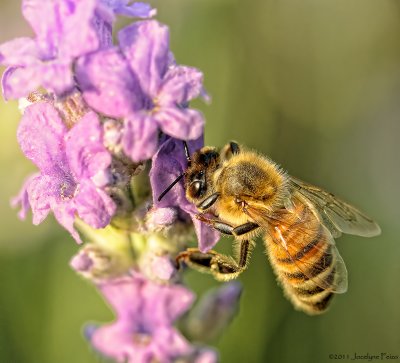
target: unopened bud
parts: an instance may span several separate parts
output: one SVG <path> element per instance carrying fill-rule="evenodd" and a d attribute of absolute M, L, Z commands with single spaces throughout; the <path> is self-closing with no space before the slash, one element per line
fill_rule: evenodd
<path fill-rule="evenodd" d="M 190 314 L 186 322 L 186 329 L 189 336 L 196 341 L 207 342 L 211 341 L 217 338 L 230 323 L 238 311 L 239 303 L 242 290 L 241 284 L 236 281 L 232 282 L 226 283 L 220 287 L 212 290 L 203 297 Z"/>
<path fill-rule="evenodd" d="M 84 277 L 91 280 L 98 280 L 106 278 L 115 277 L 123 274 L 129 270 L 130 266 L 126 257 L 120 254 L 93 244 L 87 244 L 71 259 L 70 266 L 78 273 Z"/>

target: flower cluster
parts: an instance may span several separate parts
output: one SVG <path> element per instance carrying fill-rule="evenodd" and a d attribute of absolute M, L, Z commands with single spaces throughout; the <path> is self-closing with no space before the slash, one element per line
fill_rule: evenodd
<path fill-rule="evenodd" d="M 34 31 L 35 38 L 19 38 L 0 45 L 0 64 L 7 66 L 2 78 L 2 88 L 5 99 L 19 99 L 22 116 L 17 135 L 22 152 L 39 168 L 38 172 L 28 177 L 20 193 L 13 200 L 13 204 L 21 206 L 20 217 L 25 218 L 31 209 L 34 224 L 40 224 L 51 211 L 57 220 L 78 243 L 86 242 L 71 262 L 72 268 L 97 286 L 116 313 L 116 321 L 110 325 L 88 329 L 88 338 L 96 351 L 119 362 L 213 362 L 217 360 L 217 352 L 199 345 L 194 345 L 172 326 L 192 305 L 195 295 L 182 284 L 181 272 L 173 262 L 177 253 L 185 248 L 192 235 L 193 225 L 202 251 L 211 249 L 219 238 L 218 234 L 195 218 L 196 208 L 186 200 L 184 188 L 180 183 L 159 203 L 156 198 L 187 167 L 182 140 L 186 140 L 192 152 L 203 146 L 204 119 L 201 112 L 189 107 L 189 102 L 198 97 L 207 98 L 203 88 L 203 75 L 198 69 L 178 64 L 170 50 L 168 27 L 152 19 L 157 12 L 147 4 L 122 0 L 23 0 L 23 15 Z M 216 311 L 222 306 L 235 306 L 241 293 L 228 295 L 229 304 L 224 299 L 208 298 L 207 310 Z M 114 34 L 114 26 L 120 15 L 137 19 Z M 218 317 L 210 315 L 203 324 L 218 323 Z M 219 324 L 225 326 L 229 319 L 224 318 Z M 188 332 L 194 323 L 186 322 Z"/>

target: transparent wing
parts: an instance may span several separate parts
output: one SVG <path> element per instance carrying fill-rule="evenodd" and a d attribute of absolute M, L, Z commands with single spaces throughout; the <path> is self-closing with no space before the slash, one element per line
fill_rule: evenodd
<path fill-rule="evenodd" d="M 322 223 L 327 227 L 334 237 L 340 236 L 340 232 L 367 237 L 375 236 L 380 234 L 381 230 L 377 223 L 354 207 L 336 197 L 332 194 L 317 187 L 304 182 L 291 176 L 290 183 L 293 189 L 293 195 L 307 204 L 310 208 L 318 213 Z"/>
<path fill-rule="evenodd" d="M 319 237 L 319 243 L 311 247 L 318 258 L 311 258 L 312 262 L 303 251 L 308 248 L 303 244 L 298 241 L 294 240 L 289 241 L 284 238 L 285 232 L 288 228 L 293 228 L 293 224 L 287 225 L 285 215 L 281 213 L 270 215 L 268 211 L 250 206 L 246 206 L 245 212 L 258 224 L 266 231 L 273 240 L 284 252 L 287 257 L 288 262 L 293 263 L 303 275 L 314 282 L 320 288 L 329 290 L 335 293 L 343 293 L 347 291 L 348 282 L 347 277 L 347 271 L 344 262 L 337 249 L 331 233 L 324 225 L 320 225 L 321 231 Z M 296 223 L 296 228 L 304 236 L 309 236 L 308 242 L 315 236 L 315 231 L 309 229 L 307 221 L 300 218 Z M 335 267 L 330 268 L 331 264 Z"/>

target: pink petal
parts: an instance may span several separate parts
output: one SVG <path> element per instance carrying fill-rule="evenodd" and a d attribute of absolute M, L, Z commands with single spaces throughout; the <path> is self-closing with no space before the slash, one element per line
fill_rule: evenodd
<path fill-rule="evenodd" d="M 0 63 L 8 65 L 17 66 L 24 66 L 36 63 L 38 62 L 39 53 L 36 44 L 34 40 L 30 38 L 18 38 L 7 42 L 0 45 Z"/>
<path fill-rule="evenodd" d="M 33 224 L 36 225 L 40 224 L 47 216 L 50 211 L 52 205 L 54 201 L 54 180 L 51 176 L 45 175 L 38 175 L 32 179 L 29 185 L 27 190 L 29 198 L 29 202 L 31 206 L 33 217 Z"/>
<path fill-rule="evenodd" d="M 21 210 L 19 211 L 18 215 L 21 220 L 25 219 L 28 212 L 31 208 L 29 201 L 29 199 L 28 188 L 32 181 L 36 180 L 36 178 L 40 176 L 39 172 L 31 175 L 25 180 L 21 189 L 17 196 L 13 197 L 11 201 L 12 208 L 13 207 L 21 206 Z"/>
<path fill-rule="evenodd" d="M 8 67 L 2 76 L 2 89 L 5 100 L 15 99 L 28 96 L 32 92 L 36 90 L 40 87 L 41 83 L 41 64 L 33 66 L 33 65 L 26 68 L 20 67 Z"/>
<path fill-rule="evenodd" d="M 168 27 L 153 20 L 137 22 L 122 29 L 118 34 L 118 39 L 123 52 L 128 60 L 131 68 L 139 78 L 141 87 L 146 94 L 151 98 L 155 98 L 159 91 L 161 85 L 161 81 L 167 70 L 169 63 L 169 34 Z"/>
<path fill-rule="evenodd" d="M 25 18 L 30 24 L 37 36 L 38 44 L 44 58 L 53 58 L 57 57 L 70 59 L 91 51 L 97 49 L 98 43 L 95 31 L 91 28 L 91 20 L 94 13 L 96 2 L 95 0 L 87 0 L 83 1 L 77 0 L 23 0 L 22 11 Z"/>
<path fill-rule="evenodd" d="M 69 131 L 65 137 L 65 144 L 68 163 L 72 171 L 77 178 L 89 178 L 106 169 L 111 163 L 111 156 L 102 143 L 102 129 L 97 114 L 93 112 L 89 112 Z"/>
<path fill-rule="evenodd" d="M 54 173 L 54 165 L 65 165 L 64 154 L 63 155 L 64 143 L 63 137 L 66 132 L 66 128 L 61 119 L 56 109 L 50 103 L 44 102 L 38 102 L 30 106 L 26 109 L 21 121 L 17 132 L 17 136 L 20 146 L 26 157 L 32 161 L 44 172 L 49 171 L 50 174 Z"/>
<path fill-rule="evenodd" d="M 52 204 L 52 209 L 55 217 L 60 224 L 69 232 L 78 244 L 83 243 L 78 233 L 74 227 L 74 224 L 76 209 L 73 202 L 65 202 L 63 203 Z"/>
<path fill-rule="evenodd" d="M 79 215 L 86 223 L 95 228 L 104 228 L 110 223 L 112 215 L 115 213 L 116 205 L 106 193 L 100 189 L 98 189 L 89 181 L 82 181 L 79 186 L 79 192 L 74 198 L 76 209 Z"/>
<path fill-rule="evenodd" d="M 165 105 L 183 104 L 199 96 L 203 89 L 203 74 L 195 68 L 183 66 L 173 66 L 168 71 L 165 76 L 158 98 L 160 104 Z"/>
<path fill-rule="evenodd" d="M 41 83 L 43 87 L 59 95 L 62 95 L 72 90 L 75 86 L 73 75 L 72 66 L 70 62 L 63 59 L 62 60 L 58 60 L 46 62 L 42 63 L 40 71 L 41 77 Z"/>
<path fill-rule="evenodd" d="M 203 134 L 204 128 L 204 121 L 203 116 L 200 111 L 189 109 L 182 109 L 175 106 L 170 107 L 163 107 L 155 116 L 162 131 L 169 136 L 183 140 L 193 140 L 199 138 Z"/>
<path fill-rule="evenodd" d="M 108 280 L 99 285 L 100 290 L 120 318 L 121 319 L 135 319 L 135 314 L 137 314 L 142 303 L 140 297 L 140 293 L 142 286 L 145 282 L 142 278 L 122 277 L 114 280 Z"/>
<path fill-rule="evenodd" d="M 158 142 L 158 125 L 151 116 L 144 113 L 136 113 L 125 121 L 123 139 L 123 144 L 124 152 L 135 162 L 146 160 L 151 158 L 157 150 Z"/>
<path fill-rule="evenodd" d="M 205 224 L 194 217 L 194 212 L 190 213 L 192 220 L 196 233 L 198 240 L 198 246 L 201 252 L 206 252 L 213 248 L 220 239 L 220 234 L 214 229 Z"/>
<path fill-rule="evenodd" d="M 112 117 L 126 117 L 136 110 L 141 109 L 143 105 L 143 100 L 138 81 L 132 72 L 123 56 L 115 49 L 109 49 L 97 52 L 82 58 L 77 62 L 76 69 L 76 75 L 80 89 L 82 90 L 86 102 L 94 109 L 99 112 Z"/>
<path fill-rule="evenodd" d="M 96 33 L 92 27 L 92 19 L 94 16 L 97 0 L 63 0 L 66 5 L 63 10 L 66 12 L 63 15 L 64 20 L 62 37 L 59 44 L 59 58 L 75 58 L 95 50 L 99 47 L 99 42 Z"/>

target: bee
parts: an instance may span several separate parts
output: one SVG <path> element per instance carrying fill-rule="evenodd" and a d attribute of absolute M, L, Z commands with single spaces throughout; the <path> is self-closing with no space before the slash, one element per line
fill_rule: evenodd
<path fill-rule="evenodd" d="M 279 282 L 286 296 L 293 304 L 295 308 L 311 315 L 319 314 L 326 311 L 334 294 L 344 293 L 348 288 L 346 267 L 335 245 L 334 239 L 344 233 L 370 237 L 380 235 L 380 227 L 371 219 L 357 209 L 322 189 L 290 176 L 270 159 L 256 152 L 246 149 L 234 142 L 230 142 L 219 152 L 215 147 L 204 147 L 190 155 L 186 142 L 184 146 L 188 163 L 187 168 L 160 196 L 159 200 L 183 177 L 187 200 L 195 204 L 199 212 L 196 216 L 199 220 L 224 234 L 233 236 L 237 242 L 234 249 L 234 257 L 224 255 L 212 250 L 205 253 L 196 248 L 190 248 L 177 255 L 177 263 L 182 262 L 195 269 L 212 274 L 217 280 L 226 281 L 235 278 L 247 268 L 251 252 L 254 247 L 254 239 L 259 236 L 263 239 L 268 257 Z"/>

